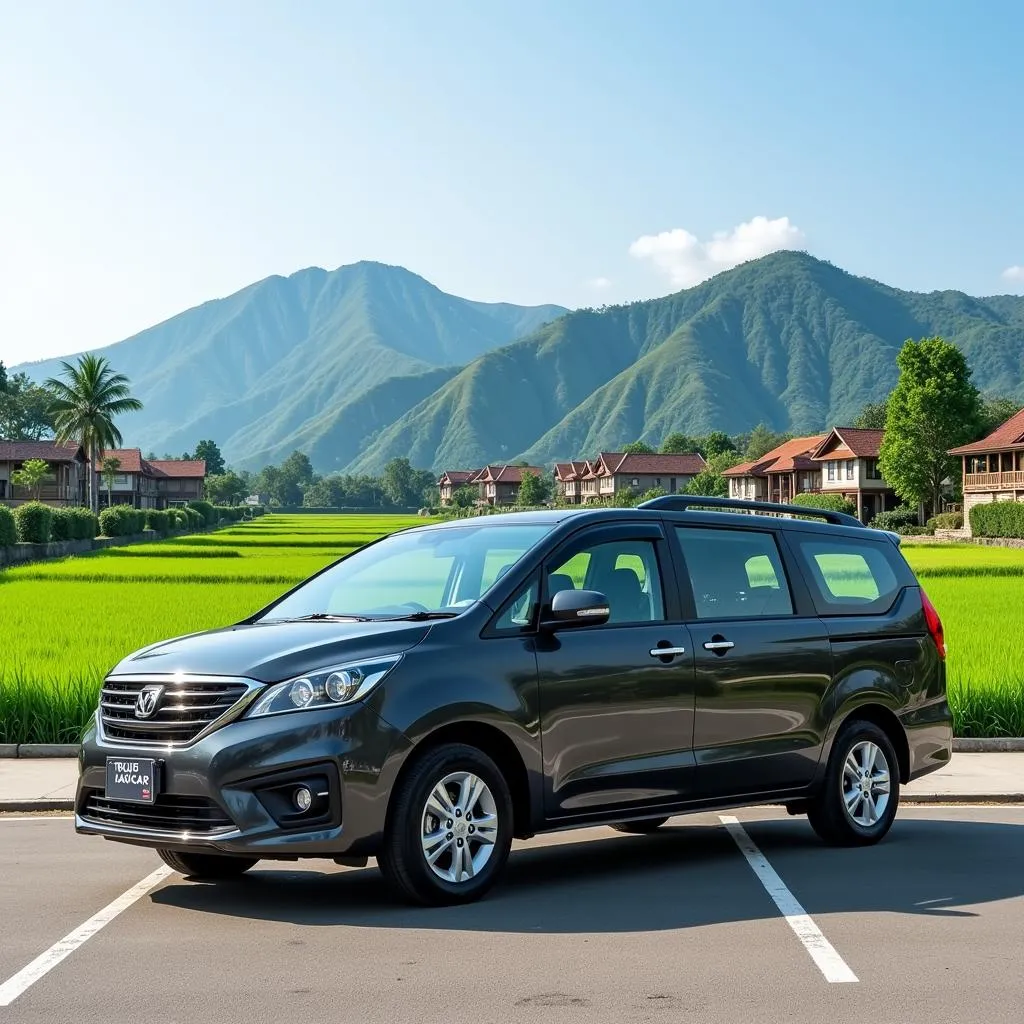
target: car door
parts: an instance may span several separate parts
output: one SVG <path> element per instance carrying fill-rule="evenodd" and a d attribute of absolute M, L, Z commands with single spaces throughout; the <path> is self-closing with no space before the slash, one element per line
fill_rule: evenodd
<path fill-rule="evenodd" d="M 783 547 L 775 530 L 675 524 L 671 528 L 675 554 L 681 561 L 680 576 L 694 650 L 695 684 L 694 753 L 701 796 L 750 795 L 800 786 L 812 780 L 826 728 L 824 702 L 833 678 L 833 661 L 827 629 L 814 610 L 809 593 L 797 574 L 787 571 Z"/>
<path fill-rule="evenodd" d="M 609 602 L 609 622 L 537 634 L 540 718 L 545 778 L 545 812 L 551 818 L 600 813 L 612 809 L 632 810 L 678 802 L 691 794 L 693 774 L 693 657 L 688 631 L 680 619 L 680 607 L 662 525 L 650 522 L 606 525 L 578 533 L 546 560 L 542 571 L 543 613 L 557 589 L 599 590 Z"/>

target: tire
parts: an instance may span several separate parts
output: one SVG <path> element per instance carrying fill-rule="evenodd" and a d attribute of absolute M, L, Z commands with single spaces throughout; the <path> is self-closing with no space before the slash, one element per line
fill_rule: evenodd
<path fill-rule="evenodd" d="M 854 720 L 844 724 L 835 740 L 821 789 L 809 802 L 807 813 L 810 824 L 823 841 L 833 846 L 862 846 L 876 844 L 888 833 L 896 814 L 899 802 L 900 780 L 898 760 L 892 744 L 885 732 L 875 724 L 861 720 Z M 873 822 L 870 808 L 863 800 L 863 791 L 861 772 L 874 749 L 875 756 L 870 786 L 877 816 Z M 883 790 L 882 773 L 888 777 L 888 791 Z M 879 811 L 879 806 L 884 795 L 886 801 Z"/>
<path fill-rule="evenodd" d="M 225 880 L 239 877 L 258 862 L 258 858 L 250 858 L 219 854 L 205 854 L 159 849 L 157 852 L 165 864 L 189 878 L 200 880 Z"/>
<path fill-rule="evenodd" d="M 426 752 L 411 768 L 394 795 L 377 863 L 388 883 L 405 902 L 421 905 L 467 904 L 480 898 L 495 884 L 507 861 L 513 834 L 513 806 L 508 784 L 494 761 L 477 748 L 462 744 L 447 744 Z M 428 854 L 434 855 L 434 865 L 428 864 Z M 494 842 L 480 841 L 483 833 Z"/>
<path fill-rule="evenodd" d="M 652 834 L 670 820 L 667 816 L 662 818 L 648 819 L 619 823 L 612 826 L 614 830 L 624 833 L 641 835 Z"/>

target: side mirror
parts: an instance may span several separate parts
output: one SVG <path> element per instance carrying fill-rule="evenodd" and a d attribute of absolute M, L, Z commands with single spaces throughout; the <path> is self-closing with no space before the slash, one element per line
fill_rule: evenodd
<path fill-rule="evenodd" d="M 609 605 L 605 596 L 599 592 L 583 590 L 564 590 L 555 594 L 552 600 L 550 617 L 542 624 L 542 628 L 550 630 L 607 623 L 610 613 Z"/>

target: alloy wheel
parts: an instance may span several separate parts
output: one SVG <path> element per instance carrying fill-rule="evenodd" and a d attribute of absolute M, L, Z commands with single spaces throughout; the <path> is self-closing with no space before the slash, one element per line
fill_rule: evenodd
<path fill-rule="evenodd" d="M 884 817 L 890 798 L 890 768 L 885 752 L 875 743 L 870 740 L 862 740 L 852 746 L 844 763 L 841 781 L 844 808 L 852 822 L 862 828 L 872 828 Z"/>
<path fill-rule="evenodd" d="M 491 858 L 498 835 L 498 817 L 496 801 L 489 787 L 479 776 L 467 771 L 458 771 L 446 775 L 434 786 L 424 805 L 421 822 L 421 843 L 423 855 L 432 873 L 444 881 L 453 884 L 464 883 L 478 875 Z"/>

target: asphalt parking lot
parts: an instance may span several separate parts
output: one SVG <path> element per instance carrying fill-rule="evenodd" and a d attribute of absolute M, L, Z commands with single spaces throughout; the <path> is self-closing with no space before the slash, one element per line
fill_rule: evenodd
<path fill-rule="evenodd" d="M 729 827 L 716 814 L 676 818 L 654 837 L 625 836 L 604 828 L 558 834 L 515 845 L 504 882 L 483 903 L 425 911 L 395 904 L 374 866 L 348 870 L 326 862 L 259 865 L 240 881 L 211 886 L 172 875 L 152 877 L 163 866 L 153 852 L 74 835 L 68 817 L 0 816 L 0 1022 L 179 1024 L 203 1020 L 262 1022 L 468 1022 L 545 1021 L 800 1022 L 1018 1022 L 1024 991 L 1024 807 L 903 807 L 888 839 L 874 849 L 836 850 L 821 847 L 805 820 L 768 807 L 737 812 Z"/>

